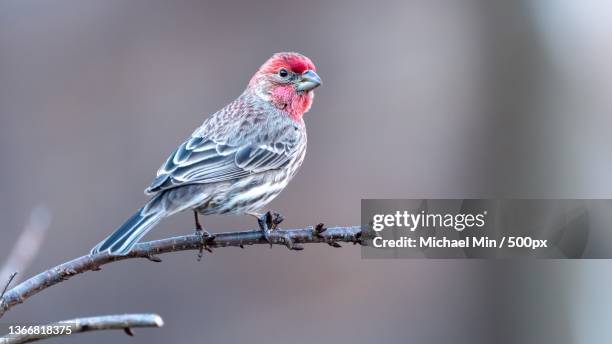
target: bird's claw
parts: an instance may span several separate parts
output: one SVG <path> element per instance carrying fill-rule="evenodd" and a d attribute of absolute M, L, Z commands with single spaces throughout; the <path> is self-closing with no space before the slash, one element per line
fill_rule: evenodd
<path fill-rule="evenodd" d="M 278 228 L 278 225 L 284 221 L 284 216 L 279 213 L 271 211 L 268 211 L 268 212 L 264 214 L 265 220 L 267 225 L 270 230 L 274 230 Z"/>
<path fill-rule="evenodd" d="M 265 238 L 272 248 L 273 242 L 271 237 L 272 235 L 272 231 L 278 229 L 278 225 L 283 222 L 284 218 L 285 217 L 280 214 L 272 211 L 268 211 L 257 218 L 259 226 Z M 282 238 L 282 242 L 288 249 L 292 250 L 299 251 L 304 249 L 303 245 L 294 242 L 288 234 L 284 234 L 279 236 L 283 237 Z"/>
<path fill-rule="evenodd" d="M 275 229 L 279 226 L 278 225 L 284 221 L 284 216 L 279 213 L 274 212 L 272 215 L 273 216 L 272 221 L 272 228 Z"/>
<path fill-rule="evenodd" d="M 258 224 L 261 230 L 264 237 L 271 247 L 272 247 L 272 242 L 270 238 L 271 230 L 269 225 L 267 224 L 271 223 L 271 221 L 270 212 L 267 212 L 258 218 Z"/>
<path fill-rule="evenodd" d="M 285 219 L 280 213 L 269 211 L 259 217 L 258 218 L 258 224 L 262 232 L 264 237 L 272 248 L 271 232 L 276 229 L 277 229 L 279 224 Z"/>
<path fill-rule="evenodd" d="M 203 256 L 203 251 L 205 250 L 210 253 L 213 253 L 212 249 L 207 245 L 211 244 L 214 240 L 215 236 L 210 233 L 202 228 L 200 227 L 195 229 L 195 235 L 199 237 L 200 241 L 200 246 L 197 258 L 198 261 L 202 261 L 201 260 Z"/>

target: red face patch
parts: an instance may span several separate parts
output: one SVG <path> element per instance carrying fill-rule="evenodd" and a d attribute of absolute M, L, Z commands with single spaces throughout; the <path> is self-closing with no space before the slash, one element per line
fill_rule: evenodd
<path fill-rule="evenodd" d="M 301 121 L 302 115 L 309 110 L 312 104 L 313 96 L 313 92 L 297 92 L 293 84 L 275 82 L 276 78 L 274 75 L 277 75 L 282 68 L 297 74 L 302 74 L 308 70 L 316 71 L 316 68 L 310 59 L 298 53 L 289 52 L 287 53 L 278 53 L 274 55 L 266 61 L 252 78 L 249 84 L 250 88 L 257 88 L 258 84 L 263 85 L 270 94 L 272 103 L 278 108 L 288 113 L 291 118 L 297 121 Z"/>
<path fill-rule="evenodd" d="M 297 94 L 292 86 L 285 86 L 287 85 L 275 87 L 272 91 L 272 102 L 279 108 L 289 113 L 292 119 L 299 120 L 303 115 L 303 114 L 309 110 L 312 104 L 312 93 Z"/>

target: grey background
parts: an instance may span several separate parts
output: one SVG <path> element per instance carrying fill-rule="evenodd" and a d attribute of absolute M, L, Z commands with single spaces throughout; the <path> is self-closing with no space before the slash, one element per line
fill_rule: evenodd
<path fill-rule="evenodd" d="M 49 236 L 28 275 L 86 252 L 144 202 L 143 190 L 165 158 L 203 119 L 238 95 L 258 66 L 275 51 L 296 50 L 312 57 L 324 82 L 306 119 L 309 130 L 309 150 L 304 166 L 287 190 L 270 206 L 287 216 L 285 227 L 302 226 L 323 221 L 331 225 L 358 223 L 360 198 L 448 198 L 491 197 L 610 198 L 612 194 L 610 147 L 612 71 L 612 4 L 598 0 L 486 1 L 172 1 L 74 0 L 58 1 L 2 0 L 0 6 L 0 218 L 2 222 L 0 255 L 12 247 L 33 206 L 47 204 L 54 218 Z M 194 253 L 169 254 L 161 265 L 139 260 L 112 265 L 45 291 L 12 310 L 2 321 L 54 320 L 105 313 L 158 312 L 167 322 L 161 330 L 140 330 L 134 339 L 119 333 L 98 333 L 54 341 L 70 343 L 193 343 L 349 342 L 354 343 L 484 343 L 495 342 L 599 343 L 612 333 L 609 325 L 611 266 L 608 261 L 487 262 L 445 261 L 370 261 L 360 259 L 359 247 L 311 247 L 298 254 L 281 248 L 221 249 L 197 264 Z M 148 239 L 190 232 L 192 218 L 187 213 L 164 221 Z M 253 219 L 210 217 L 204 223 L 210 231 L 253 228 Z M 600 248 L 610 237 L 590 238 Z"/>

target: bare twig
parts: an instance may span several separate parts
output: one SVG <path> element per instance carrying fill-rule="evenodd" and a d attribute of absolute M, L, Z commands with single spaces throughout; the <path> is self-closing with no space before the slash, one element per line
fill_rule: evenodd
<path fill-rule="evenodd" d="M 4 280 L 15 272 L 19 272 L 21 277 L 29 266 L 39 251 L 50 223 L 51 217 L 49 210 L 44 206 L 38 206 L 32 210 L 29 221 L 24 228 L 17 241 L 7 258 L 6 261 L 0 270 L 0 281 Z"/>
<path fill-rule="evenodd" d="M 34 276 L 9 290 L 0 301 L 0 318 L 9 309 L 45 289 L 68 279 L 75 275 L 88 271 L 98 271 L 102 265 L 122 260 L 134 258 L 144 258 L 157 262 L 162 261 L 155 255 L 171 252 L 190 250 L 199 250 L 204 245 L 209 248 L 231 247 L 242 247 L 246 245 L 269 244 L 260 230 L 250 230 L 252 231 L 232 232 L 215 234 L 213 239 L 194 234 L 141 243 L 135 246 L 133 250 L 126 256 L 113 256 L 103 253 L 92 256 L 86 255 L 62 264 Z M 323 225 L 316 228 L 309 227 L 304 229 L 284 230 L 273 230 L 269 236 L 270 243 L 284 245 L 291 249 L 296 248 L 295 244 L 314 243 L 326 243 L 337 247 L 338 241 L 357 243 L 361 244 L 363 239 L 371 236 L 368 231 L 362 232 L 361 226 L 323 228 Z"/>
<path fill-rule="evenodd" d="M 0 294 L 0 299 L 2 299 L 7 290 L 9 286 L 12 282 L 15 277 L 16 277 L 18 273 L 17 272 L 13 272 L 10 276 L 3 290 Z"/>
<path fill-rule="evenodd" d="M 114 330 L 118 329 L 123 330 L 128 334 L 133 335 L 130 328 L 145 327 L 159 327 L 163 326 L 163 320 L 159 315 L 153 314 L 127 314 L 125 315 L 111 315 L 72 319 L 44 325 L 37 326 L 40 333 L 43 328 L 51 330 L 51 331 L 44 330 L 45 334 L 27 334 L 7 335 L 0 338 L 0 344 L 17 344 L 26 343 L 48 338 L 71 335 L 78 333 L 101 330 Z"/>

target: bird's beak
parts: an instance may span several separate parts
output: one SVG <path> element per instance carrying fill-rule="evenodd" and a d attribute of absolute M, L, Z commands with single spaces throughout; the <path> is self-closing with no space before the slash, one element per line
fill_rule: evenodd
<path fill-rule="evenodd" d="M 312 90 L 321 85 L 322 82 L 319 76 L 312 70 L 306 70 L 301 76 L 296 85 L 296 91 L 308 91 Z"/>

